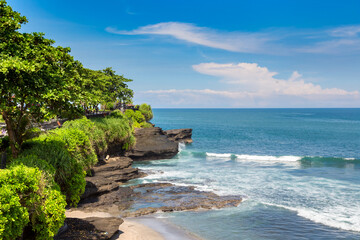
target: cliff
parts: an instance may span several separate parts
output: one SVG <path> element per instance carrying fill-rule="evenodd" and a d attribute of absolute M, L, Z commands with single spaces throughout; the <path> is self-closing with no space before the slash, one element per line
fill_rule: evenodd
<path fill-rule="evenodd" d="M 134 147 L 124 155 L 134 160 L 150 160 L 165 159 L 169 159 L 175 156 L 178 152 L 178 142 L 191 143 L 192 141 L 191 137 L 192 135 L 192 129 L 179 129 L 163 131 L 160 127 L 156 127 L 152 128 L 148 128 L 136 129 L 135 132 L 136 143 Z"/>

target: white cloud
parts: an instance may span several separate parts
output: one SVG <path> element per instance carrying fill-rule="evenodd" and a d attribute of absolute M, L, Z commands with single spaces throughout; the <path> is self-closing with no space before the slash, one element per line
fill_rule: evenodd
<path fill-rule="evenodd" d="M 203 63 L 193 66 L 194 70 L 200 73 L 218 77 L 221 82 L 223 82 L 226 90 L 198 89 L 185 89 L 151 90 L 140 93 L 147 101 L 164 106 L 164 102 L 169 107 L 173 106 L 212 107 L 342 107 L 346 106 L 351 107 L 356 107 L 359 105 L 360 95 L 358 91 L 348 91 L 337 88 L 324 88 L 318 85 L 305 81 L 297 71 L 293 72 L 289 79 L 284 79 L 276 78 L 277 73 L 269 71 L 266 67 L 261 67 L 254 63 L 240 63 L 236 64 L 232 63 L 225 64 L 213 63 Z"/>
<path fill-rule="evenodd" d="M 305 30 L 283 29 L 276 29 L 254 32 L 244 32 L 238 31 L 232 32 L 220 31 L 204 27 L 200 27 L 190 23 L 174 22 L 164 22 L 155 24 L 143 26 L 130 31 L 122 31 L 108 26 L 105 30 L 111 33 L 123 35 L 156 35 L 169 36 L 182 41 L 190 43 L 233 52 L 276 54 L 310 53 L 333 54 L 347 54 L 356 51 L 360 51 L 360 25 L 354 25 L 325 29 L 309 29 Z"/>
<path fill-rule="evenodd" d="M 336 37 L 353 37 L 357 36 L 360 32 L 360 25 L 354 25 L 350 26 L 344 26 L 332 29 L 329 32 L 330 35 Z"/>
<path fill-rule="evenodd" d="M 254 63 L 240 63 L 236 64 L 232 63 L 228 64 L 208 63 L 203 63 L 193 66 L 193 69 L 203 74 L 220 77 L 224 83 L 239 85 L 244 89 L 260 95 L 270 95 L 274 94 L 279 95 L 283 95 L 307 97 L 324 96 L 350 96 L 359 95 L 359 91 L 353 91 L 351 92 L 336 88 L 322 88 L 320 85 L 316 85 L 312 83 L 306 83 L 298 72 L 293 72 L 292 76 L 287 80 L 276 78 L 277 72 L 271 72 L 265 67 L 261 67 Z"/>
<path fill-rule="evenodd" d="M 221 49 L 236 52 L 252 52 L 250 53 L 265 51 L 263 46 L 269 39 L 264 34 L 248 33 L 243 33 L 235 32 L 237 33 L 221 32 L 203 27 L 199 27 L 189 23 L 173 22 L 164 22 L 156 24 L 144 26 L 131 31 L 120 31 L 114 28 L 108 27 L 107 26 L 106 31 L 117 34 L 128 35 L 139 35 L 146 34 L 171 36 L 177 39 L 191 43 L 205 46 L 213 48 Z"/>

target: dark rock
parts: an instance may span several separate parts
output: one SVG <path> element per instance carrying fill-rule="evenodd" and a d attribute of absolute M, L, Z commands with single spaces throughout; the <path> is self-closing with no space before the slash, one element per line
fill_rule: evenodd
<path fill-rule="evenodd" d="M 83 239 L 92 240 L 100 239 L 103 240 L 110 239 L 114 239 L 120 235 L 119 227 L 124 221 L 120 218 L 114 218 L 116 217 L 108 218 L 95 218 L 93 217 L 91 218 L 80 219 L 76 218 L 66 218 L 65 223 L 68 227 L 67 231 L 57 235 L 54 239 L 57 240 L 75 240 L 73 239 L 79 240 Z"/>
<path fill-rule="evenodd" d="M 84 211 L 90 210 L 92 212 L 106 212 L 116 216 L 129 217 L 133 217 L 150 214 L 160 211 L 166 212 L 177 211 L 191 210 L 208 209 L 230 207 L 238 206 L 242 200 L 240 196 L 220 196 L 214 193 L 196 190 L 193 186 L 177 186 L 170 183 L 149 183 L 145 184 L 140 184 L 129 187 L 120 187 L 116 190 L 97 197 L 90 197 L 80 202 L 77 209 Z"/>
<path fill-rule="evenodd" d="M 111 214 L 117 216 L 121 215 L 122 211 L 130 209 L 134 202 L 133 201 L 134 197 L 140 193 L 133 192 L 135 191 L 129 187 L 120 187 L 114 191 L 109 192 L 101 195 L 93 195 L 80 201 L 77 207 L 77 210 L 81 210 L 87 212 L 87 211 L 94 212 L 106 212 Z"/>
<path fill-rule="evenodd" d="M 173 141 L 169 140 L 167 136 L 161 128 L 156 127 L 150 128 L 136 129 L 135 132 L 136 143 L 134 147 L 129 151 L 124 154 L 134 160 L 150 160 L 165 159 L 169 159 L 175 156 L 178 152 L 178 143 Z"/>
<path fill-rule="evenodd" d="M 81 198 L 83 199 L 87 198 L 91 196 L 96 196 L 113 191 L 119 188 L 119 184 L 136 178 L 143 177 L 144 173 L 141 172 L 136 168 L 131 167 L 132 159 L 125 157 L 114 157 L 105 162 L 100 165 L 94 167 L 92 172 L 92 176 L 86 177 L 87 184 L 86 185 L 85 191 Z"/>
<path fill-rule="evenodd" d="M 192 129 L 173 129 L 171 130 L 167 130 L 163 132 L 168 136 L 169 140 L 177 142 L 182 142 L 188 144 L 188 143 L 192 143 L 193 141 L 191 137 L 192 137 Z"/>

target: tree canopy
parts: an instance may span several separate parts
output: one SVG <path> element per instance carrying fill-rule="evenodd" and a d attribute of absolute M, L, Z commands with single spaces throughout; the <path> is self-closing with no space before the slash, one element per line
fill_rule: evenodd
<path fill-rule="evenodd" d="M 133 94 L 132 90 L 128 88 L 127 84 L 130 80 L 118 75 L 110 68 L 98 71 L 83 68 L 82 64 L 70 55 L 70 49 L 59 46 L 54 46 L 55 41 L 45 38 L 43 33 L 22 33 L 18 31 L 27 21 L 26 17 L 15 11 L 4 0 L 0 0 L 0 110 L 6 124 L 13 156 L 16 156 L 24 139 L 27 129 L 31 126 L 30 122 L 40 122 L 56 116 L 61 116 L 65 113 L 74 112 L 91 106 L 95 106 L 102 103 L 119 101 L 124 102 L 130 100 Z"/>
<path fill-rule="evenodd" d="M 128 88 L 127 82 L 131 82 L 131 80 L 119 75 L 116 75 L 114 70 L 111 68 L 107 68 L 103 70 L 94 70 L 83 68 L 81 72 L 81 76 L 83 80 L 83 84 L 82 88 L 85 96 L 84 99 L 84 107 L 86 108 L 96 106 L 99 104 L 105 105 L 109 103 L 116 103 L 114 102 L 126 103 L 132 99 L 133 95 L 133 91 Z"/>

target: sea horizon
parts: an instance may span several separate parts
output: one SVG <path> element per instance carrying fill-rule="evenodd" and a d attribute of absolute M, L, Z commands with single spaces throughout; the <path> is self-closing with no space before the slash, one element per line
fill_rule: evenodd
<path fill-rule="evenodd" d="M 232 240 L 241 238 L 246 239 L 360 239 L 360 233 L 360 190 L 360 111 L 347 108 L 325 109 L 326 111 L 319 109 L 254 109 L 254 111 L 232 111 L 232 109 L 205 109 L 196 112 L 191 109 L 162 109 L 154 108 L 153 124 L 164 129 L 181 128 L 192 128 L 194 144 L 188 145 L 181 145 L 179 154 L 174 159 L 139 162 L 135 166 L 150 172 L 149 176 L 143 179 L 143 183 L 160 182 L 168 182 L 181 186 L 195 186 L 195 189 L 214 192 L 220 195 L 240 195 L 245 200 L 238 207 L 196 212 L 160 213 L 156 216 L 204 239 L 213 240 L 227 239 Z"/>

